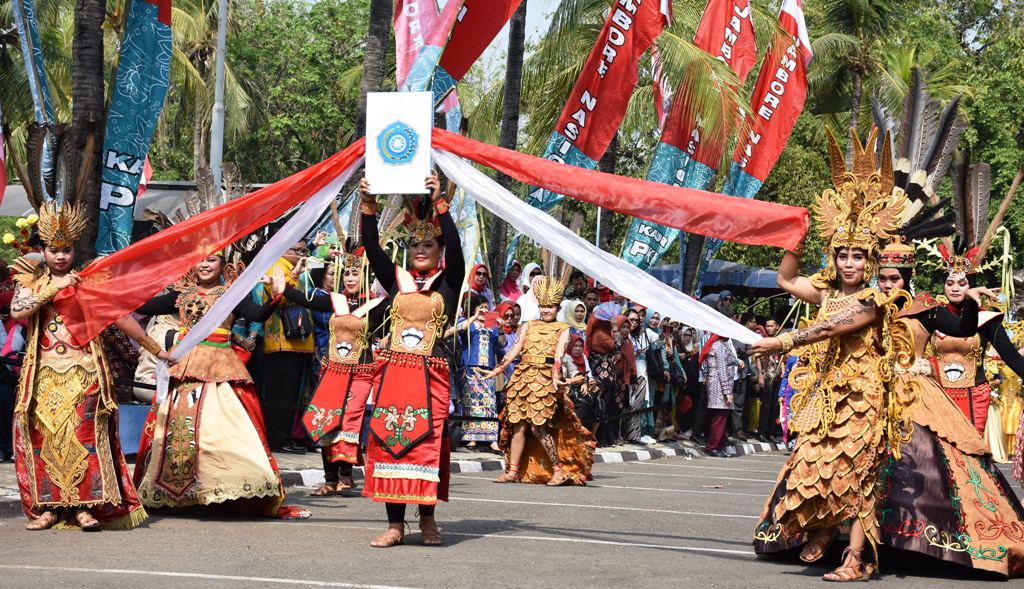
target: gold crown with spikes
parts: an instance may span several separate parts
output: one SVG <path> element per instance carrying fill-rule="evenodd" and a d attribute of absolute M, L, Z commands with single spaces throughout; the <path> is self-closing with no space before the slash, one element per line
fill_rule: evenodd
<path fill-rule="evenodd" d="M 65 203 L 59 206 L 56 202 L 52 201 L 42 205 L 39 211 L 38 231 L 41 239 L 46 245 L 59 248 L 73 246 L 85 229 L 87 224 L 83 208 L 79 203 Z"/>
<path fill-rule="evenodd" d="M 562 302 L 568 282 L 557 278 L 549 277 L 543 277 L 534 289 L 534 293 L 539 306 L 544 307 L 558 306 Z"/>
<path fill-rule="evenodd" d="M 364 263 L 363 248 L 361 247 L 350 253 L 343 253 L 338 257 L 342 272 L 352 269 L 359 271 L 361 271 Z"/>
<path fill-rule="evenodd" d="M 438 237 L 441 233 L 440 227 L 435 218 L 431 217 L 423 219 L 418 219 L 407 213 L 404 224 L 404 232 L 409 244 L 417 243 Z"/>
<path fill-rule="evenodd" d="M 853 156 L 851 168 L 847 169 L 844 156 L 832 132 L 827 132 L 834 189 L 827 189 L 816 199 L 814 210 L 822 239 L 829 243 L 828 253 L 833 254 L 841 248 L 861 249 L 870 260 L 878 260 L 882 245 L 896 235 L 907 200 L 901 189 L 894 190 L 890 144 L 888 137 L 882 142 L 881 170 L 877 166 L 872 147 L 875 143 L 877 129 L 872 129 L 866 144 L 862 144 L 857 134 L 853 132 Z M 830 281 L 836 277 L 834 256 L 829 255 L 824 277 Z"/>

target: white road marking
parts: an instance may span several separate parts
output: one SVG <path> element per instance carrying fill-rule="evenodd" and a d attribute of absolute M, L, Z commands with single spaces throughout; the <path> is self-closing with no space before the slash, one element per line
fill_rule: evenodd
<path fill-rule="evenodd" d="M 777 474 L 780 469 L 770 470 L 763 470 L 744 468 L 739 468 L 717 467 L 700 465 L 667 463 L 663 462 L 651 461 L 653 462 L 637 462 L 632 464 L 647 466 L 654 466 L 667 467 L 701 469 L 727 471 L 750 472 L 773 474 Z"/>
<path fill-rule="evenodd" d="M 450 501 L 459 501 L 493 503 L 526 505 L 535 506 L 586 508 L 604 510 L 670 514 L 695 516 L 750 519 L 759 520 L 758 516 L 737 514 L 724 514 L 668 510 L 645 508 L 564 503 L 529 501 L 522 501 L 495 499 L 452 497 Z"/>
<path fill-rule="evenodd" d="M 247 582 L 269 583 L 323 587 L 335 587 L 355 589 L 413 589 L 405 587 L 340 582 L 336 581 L 322 581 L 302 579 L 210 574 L 187 572 L 117 569 L 47 566 L 15 565 L 0 564 L 0 569 L 17 570 L 48 571 L 55 571 L 77 573 L 111 574 L 130 575 L 147 575 L 152 576 Z"/>
<path fill-rule="evenodd" d="M 744 493 L 723 491 L 674 489 L 608 485 L 588 483 L 587 487 L 592 488 L 603 488 L 625 490 L 649 491 L 673 493 L 698 494 L 725 495 L 759 497 L 766 497 L 766 493 Z M 452 478 L 460 478 L 488 482 L 492 481 L 492 477 L 485 477 L 461 475 L 452 475 Z"/>
<path fill-rule="evenodd" d="M 696 552 L 726 554 L 755 557 L 753 551 L 746 551 L 648 543 L 638 543 L 563 537 L 512 535 L 504 534 L 488 534 L 466 533 L 443 531 L 442 535 L 478 538 L 541 541 L 586 544 L 641 548 L 650 548 L 689 552 Z M 353 526 L 312 522 L 304 522 L 303 526 L 308 525 L 345 529 L 380 531 L 381 527 Z M 263 523 L 273 525 L 287 525 L 287 522 L 278 522 L 268 521 Z"/>
<path fill-rule="evenodd" d="M 749 482 L 775 483 L 775 479 L 753 479 L 712 475 L 671 474 L 667 473 L 615 471 L 610 471 L 602 470 L 595 474 L 601 475 L 606 474 L 613 474 L 639 476 L 682 478 L 693 478 L 740 481 Z"/>

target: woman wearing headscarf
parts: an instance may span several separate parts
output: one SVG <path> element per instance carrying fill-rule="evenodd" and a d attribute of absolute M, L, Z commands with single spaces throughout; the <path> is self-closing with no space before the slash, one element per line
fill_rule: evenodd
<path fill-rule="evenodd" d="M 587 311 L 583 302 L 579 300 L 568 300 L 563 302 L 558 319 L 569 325 L 570 330 L 570 334 L 577 336 L 584 340 L 586 339 L 586 317 Z"/>
<path fill-rule="evenodd" d="M 529 263 L 524 267 L 522 272 L 519 276 L 519 289 L 521 294 L 529 291 L 533 286 L 533 279 L 539 277 L 543 277 L 543 271 L 540 265 L 536 263 Z"/>
<path fill-rule="evenodd" d="M 500 286 L 499 293 L 502 301 L 516 301 L 522 293 L 519 280 L 523 270 L 521 263 L 517 260 L 513 260 L 511 265 L 505 277 Z"/>
<path fill-rule="evenodd" d="M 467 284 L 471 295 L 479 296 L 486 300 L 489 308 L 494 308 L 494 300 L 493 293 L 489 285 L 490 272 L 486 264 L 480 263 L 476 263 L 472 268 L 467 278 Z"/>
<path fill-rule="evenodd" d="M 568 387 L 568 395 L 574 406 L 576 414 L 582 425 L 590 431 L 594 431 L 600 404 L 600 394 L 591 374 L 590 366 L 584 351 L 584 339 L 578 335 L 571 335 L 566 354 L 562 361 L 563 378 L 566 382 Z"/>

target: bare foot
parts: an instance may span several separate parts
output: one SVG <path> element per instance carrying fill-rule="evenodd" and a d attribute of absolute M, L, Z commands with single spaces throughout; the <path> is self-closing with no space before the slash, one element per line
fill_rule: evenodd
<path fill-rule="evenodd" d="M 389 548 L 394 546 L 403 544 L 404 540 L 404 524 L 389 525 L 389 529 L 373 540 L 370 545 L 377 548 Z"/>
<path fill-rule="evenodd" d="M 37 518 L 33 520 L 28 524 L 26 525 L 26 529 L 34 531 L 43 530 L 51 528 L 59 521 L 55 513 L 51 511 L 45 511 Z"/>

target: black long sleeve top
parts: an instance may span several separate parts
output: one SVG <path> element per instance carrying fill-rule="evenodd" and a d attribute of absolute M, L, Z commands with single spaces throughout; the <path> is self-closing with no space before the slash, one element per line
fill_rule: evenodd
<path fill-rule="evenodd" d="M 313 291 L 309 297 L 297 289 L 287 286 L 285 290 L 284 295 L 287 299 L 296 304 L 318 312 L 334 313 L 334 308 L 329 294 L 320 290 Z M 372 334 L 383 324 L 388 307 L 387 302 L 376 305 L 366 316 L 368 334 Z M 372 336 L 368 345 L 360 357 L 360 364 L 368 364 L 374 361 L 372 351 Z M 352 307 L 350 301 L 350 311 L 355 311 L 357 307 Z"/>
<path fill-rule="evenodd" d="M 445 267 L 442 271 L 442 276 L 431 284 L 431 290 L 440 293 L 444 301 L 445 313 L 450 323 L 457 311 L 459 297 L 465 277 L 464 259 L 458 230 L 449 212 L 437 216 L 445 246 Z M 395 272 L 396 267 L 380 244 L 376 216 L 363 214 L 361 220 L 364 250 L 371 268 L 378 281 L 393 298 L 398 288 Z M 433 355 L 441 357 L 440 343 L 442 338 L 438 336 Z"/>
<path fill-rule="evenodd" d="M 232 311 L 235 318 L 242 318 L 248 321 L 262 323 L 269 319 L 277 306 L 278 299 L 273 298 L 262 304 L 256 303 L 246 296 Z M 149 316 L 178 314 L 177 301 L 181 293 L 173 289 L 164 294 L 158 295 L 140 307 L 136 312 Z"/>

